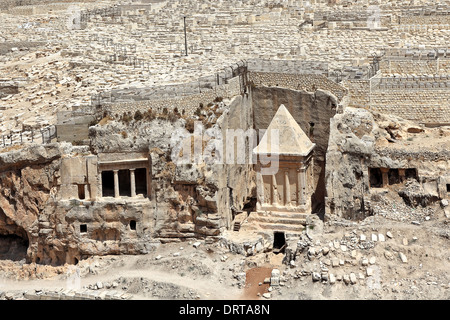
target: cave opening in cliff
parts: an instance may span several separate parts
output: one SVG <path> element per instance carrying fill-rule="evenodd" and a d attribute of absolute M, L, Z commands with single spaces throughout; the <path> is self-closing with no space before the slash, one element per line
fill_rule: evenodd
<path fill-rule="evenodd" d="M 119 170 L 118 172 L 119 186 L 119 192 L 120 196 L 132 197 L 131 196 L 131 187 L 130 170 Z"/>
<path fill-rule="evenodd" d="M 274 233 L 273 251 L 276 255 L 277 254 L 281 252 L 284 252 L 286 245 L 285 233 L 284 232 L 280 232 L 276 231 Z"/>
<path fill-rule="evenodd" d="M 101 172 L 102 184 L 102 196 L 105 197 L 114 197 L 114 175 L 113 171 L 103 171 Z"/>
<path fill-rule="evenodd" d="M 370 187 L 377 188 L 382 188 L 383 184 L 382 173 L 380 168 L 369 168 L 369 179 Z"/>
<path fill-rule="evenodd" d="M 29 238 L 27 232 L 22 227 L 18 225 L 11 219 L 10 220 L 0 206 L 0 260 L 4 260 L 21 261 L 27 258 L 27 252 L 29 244 Z"/>
<path fill-rule="evenodd" d="M 447 193 L 450 193 L 450 184 L 446 184 Z"/>
<path fill-rule="evenodd" d="M 145 168 L 139 168 L 135 170 L 135 180 L 136 190 L 136 194 L 143 194 L 144 196 L 147 195 L 147 169 Z"/>
<path fill-rule="evenodd" d="M 0 234 L 0 260 L 5 260 L 20 261 L 26 259 L 27 254 L 27 250 L 29 245 L 28 237 L 25 235 L 21 236 L 14 234 Z"/>
<path fill-rule="evenodd" d="M 130 230 L 136 230 L 136 222 L 135 220 L 131 220 L 129 224 L 130 228 Z"/>

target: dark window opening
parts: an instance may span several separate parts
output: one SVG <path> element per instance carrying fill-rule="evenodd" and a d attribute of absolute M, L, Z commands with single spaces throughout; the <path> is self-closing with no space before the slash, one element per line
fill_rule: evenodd
<path fill-rule="evenodd" d="M 381 188 L 383 185 L 382 174 L 380 169 L 378 168 L 369 168 L 369 179 L 370 187 L 377 188 Z"/>
<path fill-rule="evenodd" d="M 136 190 L 136 194 L 143 194 L 144 196 L 147 195 L 147 169 L 145 168 L 139 168 L 135 170 L 135 178 Z"/>
<path fill-rule="evenodd" d="M 130 171 L 128 170 L 120 170 L 118 171 L 119 185 L 119 192 L 120 196 L 124 196 L 131 197 L 131 188 Z"/>
<path fill-rule="evenodd" d="M 84 200 L 85 198 L 85 185 L 83 184 L 78 184 L 78 197 L 80 200 Z"/>
<path fill-rule="evenodd" d="M 450 193 L 450 184 L 446 184 L 446 188 L 448 193 Z"/>
<path fill-rule="evenodd" d="M 399 172 L 399 170 L 397 169 L 389 169 L 388 174 L 389 185 L 397 184 L 400 183 Z"/>
<path fill-rule="evenodd" d="M 312 137 L 314 133 L 314 129 L 315 123 L 313 122 L 309 122 L 310 127 L 309 130 L 309 136 Z"/>
<path fill-rule="evenodd" d="M 274 239 L 273 248 L 273 252 L 277 254 L 284 251 L 286 245 L 285 234 L 284 232 L 274 232 Z"/>
<path fill-rule="evenodd" d="M 101 173 L 102 179 L 102 196 L 105 197 L 114 197 L 114 175 L 113 171 L 104 171 Z"/>
<path fill-rule="evenodd" d="M 417 170 L 414 168 L 409 168 L 411 169 L 406 169 L 405 172 L 405 178 L 407 179 L 412 178 L 417 180 L 418 178 L 417 174 Z"/>
<path fill-rule="evenodd" d="M 129 226 L 130 224 L 130 229 L 132 230 L 136 230 L 136 221 L 135 220 L 131 220 Z"/>
<path fill-rule="evenodd" d="M 85 224 L 81 224 L 80 227 L 80 233 L 86 233 L 87 231 L 87 225 Z"/>

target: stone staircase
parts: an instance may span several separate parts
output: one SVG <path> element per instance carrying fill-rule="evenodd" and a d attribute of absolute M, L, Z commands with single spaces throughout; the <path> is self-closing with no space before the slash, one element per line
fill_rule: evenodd
<path fill-rule="evenodd" d="M 269 212 L 252 212 L 249 216 L 245 225 L 246 229 L 251 230 L 251 229 L 256 230 L 271 232 L 277 231 L 281 232 L 299 234 L 304 230 L 306 224 L 306 220 L 307 214 L 303 214 L 294 212 L 277 212 L 271 211 Z"/>

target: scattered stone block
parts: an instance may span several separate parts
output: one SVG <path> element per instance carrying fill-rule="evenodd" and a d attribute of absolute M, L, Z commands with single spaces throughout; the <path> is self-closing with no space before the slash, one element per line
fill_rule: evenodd
<path fill-rule="evenodd" d="M 400 259 L 401 259 L 403 263 L 407 263 L 408 261 L 406 255 L 401 252 L 399 253 Z"/>
<path fill-rule="evenodd" d="M 350 273 L 350 281 L 352 284 L 356 284 L 357 282 L 357 278 L 355 274 L 354 273 Z"/>
<path fill-rule="evenodd" d="M 345 284 L 349 284 L 350 282 L 350 276 L 346 274 L 343 276 L 343 281 Z"/>
<path fill-rule="evenodd" d="M 393 260 L 394 258 L 393 254 L 391 252 L 387 251 L 386 250 L 384 254 L 386 259 L 389 260 Z"/>
<path fill-rule="evenodd" d="M 312 275 L 312 279 L 314 282 L 322 280 L 321 279 L 321 275 L 319 273 L 315 272 L 313 272 Z"/>
<path fill-rule="evenodd" d="M 334 267 L 338 267 L 339 265 L 339 259 L 337 258 L 333 258 L 332 261 L 332 266 Z"/>
<path fill-rule="evenodd" d="M 271 278 L 270 282 L 271 286 L 278 286 L 280 283 L 280 270 L 278 269 L 273 269 L 271 273 Z"/>
<path fill-rule="evenodd" d="M 336 278 L 334 274 L 329 274 L 329 280 L 330 284 L 334 284 L 336 282 Z"/>

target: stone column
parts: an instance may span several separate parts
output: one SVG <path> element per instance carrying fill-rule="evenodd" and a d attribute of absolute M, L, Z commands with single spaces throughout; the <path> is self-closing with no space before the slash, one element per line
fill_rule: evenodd
<path fill-rule="evenodd" d="M 256 176 L 257 192 L 257 201 L 256 208 L 257 210 L 261 210 L 261 208 L 265 201 L 264 198 L 264 183 L 261 171 L 260 172 L 260 168 L 257 168 Z"/>
<path fill-rule="evenodd" d="M 387 168 L 380 168 L 380 170 L 382 174 L 382 187 L 384 188 L 388 186 L 389 184 L 388 171 L 390 170 Z"/>
<path fill-rule="evenodd" d="M 297 170 L 298 178 L 299 195 L 298 199 L 300 199 L 300 205 L 305 205 L 306 203 L 306 168 L 303 167 Z"/>
<path fill-rule="evenodd" d="M 277 188 L 276 179 L 275 175 L 272 175 L 272 181 L 271 185 L 272 195 L 272 203 L 273 205 L 277 205 L 278 204 L 277 197 Z"/>
<path fill-rule="evenodd" d="M 135 174 L 135 169 L 130 169 L 130 177 L 131 193 L 131 197 L 135 197 L 136 195 L 136 191 Z"/>
<path fill-rule="evenodd" d="M 300 168 L 297 168 L 297 184 L 296 182 L 297 190 L 297 206 L 301 206 L 302 204 L 301 198 L 302 198 L 301 194 L 302 190 L 301 189 L 301 183 Z"/>
<path fill-rule="evenodd" d="M 113 170 L 114 176 L 114 196 L 115 198 L 119 198 L 120 197 L 119 186 L 118 170 Z"/>
<path fill-rule="evenodd" d="M 399 173 L 399 178 L 401 183 L 405 181 L 405 169 L 398 169 Z"/>
<path fill-rule="evenodd" d="M 290 190 L 289 175 L 289 171 L 287 168 L 284 172 L 285 190 L 284 189 L 285 197 L 285 206 L 291 205 L 290 204 L 291 201 L 290 196 Z"/>

